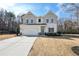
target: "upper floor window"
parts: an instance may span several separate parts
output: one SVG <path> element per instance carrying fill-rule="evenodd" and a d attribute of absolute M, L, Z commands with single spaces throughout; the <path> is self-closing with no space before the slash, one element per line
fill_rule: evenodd
<path fill-rule="evenodd" d="M 53 23 L 53 19 L 51 19 L 51 23 Z"/>
<path fill-rule="evenodd" d="M 49 21 L 49 19 L 46 19 L 46 23 L 50 22 Z"/>
<path fill-rule="evenodd" d="M 27 25 L 28 23 L 28 18 L 26 21 Z"/>
<path fill-rule="evenodd" d="M 38 22 L 41 22 L 41 19 L 38 19 Z"/>

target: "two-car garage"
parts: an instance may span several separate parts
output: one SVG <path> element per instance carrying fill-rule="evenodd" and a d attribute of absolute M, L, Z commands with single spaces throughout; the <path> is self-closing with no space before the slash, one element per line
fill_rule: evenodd
<path fill-rule="evenodd" d="M 24 24 L 20 25 L 20 33 L 22 33 L 22 35 L 38 35 L 41 31 L 41 25 L 22 25 Z"/>

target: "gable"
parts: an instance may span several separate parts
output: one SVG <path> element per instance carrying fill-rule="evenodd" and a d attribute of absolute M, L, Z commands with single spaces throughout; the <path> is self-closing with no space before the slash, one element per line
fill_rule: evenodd
<path fill-rule="evenodd" d="M 46 17 L 53 17 L 57 18 L 57 15 L 54 15 L 56 14 L 51 11 L 47 11 L 49 12 L 45 15 L 43 16 Z"/>
<path fill-rule="evenodd" d="M 28 13 L 23 15 L 22 18 L 27 18 L 36 17 L 32 12 L 28 12 Z"/>
<path fill-rule="evenodd" d="M 37 16 L 33 14 L 33 13 L 29 11 L 28 13 L 23 15 L 22 17 L 23 19 L 28 18 L 52 18 L 57 19 L 57 16 L 51 11 L 49 11 L 46 15 L 42 16 Z"/>

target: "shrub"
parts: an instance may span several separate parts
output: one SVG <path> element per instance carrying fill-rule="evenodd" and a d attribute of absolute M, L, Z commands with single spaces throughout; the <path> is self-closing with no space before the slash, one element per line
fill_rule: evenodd
<path fill-rule="evenodd" d="M 39 35 L 45 35 L 45 33 L 40 32 Z"/>
<path fill-rule="evenodd" d="M 67 34 L 79 34 L 79 30 L 71 29 L 67 30 L 66 30 L 62 33 Z"/>
<path fill-rule="evenodd" d="M 58 33 L 45 33 L 46 36 L 60 36 L 62 34 Z"/>

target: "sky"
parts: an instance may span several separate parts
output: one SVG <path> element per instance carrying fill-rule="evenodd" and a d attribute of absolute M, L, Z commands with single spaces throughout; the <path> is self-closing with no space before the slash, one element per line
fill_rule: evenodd
<path fill-rule="evenodd" d="M 34 14 L 38 16 L 41 16 L 45 14 L 49 11 L 51 11 L 55 13 L 58 17 L 66 17 L 66 14 L 64 14 L 60 6 L 62 4 L 52 3 L 12 3 L 6 4 L 8 3 L 3 3 L 1 4 L 0 2 L 0 8 L 3 8 L 14 13 L 16 15 L 20 15 L 24 13 L 28 13 L 26 12 L 30 11 Z"/>

